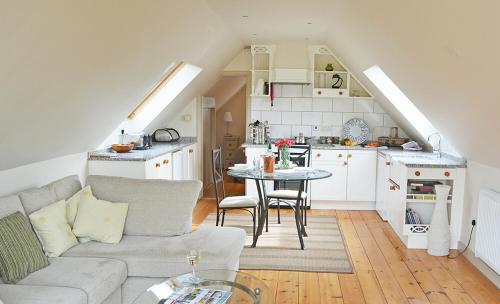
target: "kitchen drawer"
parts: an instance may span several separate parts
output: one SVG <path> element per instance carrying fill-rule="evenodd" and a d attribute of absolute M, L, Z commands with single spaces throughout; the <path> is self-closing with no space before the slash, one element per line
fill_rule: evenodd
<path fill-rule="evenodd" d="M 225 139 L 223 149 L 226 150 L 236 150 L 238 147 L 238 139 Z"/>
<path fill-rule="evenodd" d="M 314 150 L 314 149 L 310 152 L 312 152 L 312 161 L 338 161 L 342 162 L 347 161 L 348 151 L 346 150 Z"/>
<path fill-rule="evenodd" d="M 235 150 L 225 150 L 224 153 L 224 159 L 227 160 L 231 159 L 232 160 L 234 159 L 236 152 Z"/>
<path fill-rule="evenodd" d="M 441 179 L 443 180 L 456 178 L 456 173 L 455 169 L 445 168 L 408 168 L 408 179 Z"/>
<path fill-rule="evenodd" d="M 313 91 L 313 97 L 349 97 L 349 93 L 347 89 L 339 89 L 319 88 L 315 88 Z"/>

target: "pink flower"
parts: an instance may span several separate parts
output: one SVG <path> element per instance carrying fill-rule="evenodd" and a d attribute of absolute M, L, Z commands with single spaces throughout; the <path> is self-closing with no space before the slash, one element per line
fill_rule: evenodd
<path fill-rule="evenodd" d="M 287 146 L 288 147 L 292 146 L 295 142 L 293 139 L 285 138 L 286 139 L 281 139 L 277 140 L 274 144 L 277 148 L 279 148 L 283 146 Z"/>

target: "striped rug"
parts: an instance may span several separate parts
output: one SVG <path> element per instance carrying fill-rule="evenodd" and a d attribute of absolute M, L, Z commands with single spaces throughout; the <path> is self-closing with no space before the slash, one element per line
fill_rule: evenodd
<path fill-rule="evenodd" d="M 277 219 L 275 215 L 269 217 L 269 232 L 264 232 L 259 238 L 256 248 L 251 248 L 252 238 L 252 222 L 250 214 L 227 213 L 224 226 L 228 226 L 241 228 L 247 231 L 246 245 L 240 257 L 240 269 L 286 270 L 291 271 L 324 272 L 351 273 L 352 269 L 350 261 L 343 242 L 342 236 L 335 217 L 331 216 L 324 216 L 308 215 L 308 225 L 306 229 L 308 237 L 304 237 L 305 250 L 301 250 L 296 228 L 294 216 L 281 215 L 281 224 L 277 224 Z M 210 214 L 202 224 L 215 225 L 216 214 Z"/>

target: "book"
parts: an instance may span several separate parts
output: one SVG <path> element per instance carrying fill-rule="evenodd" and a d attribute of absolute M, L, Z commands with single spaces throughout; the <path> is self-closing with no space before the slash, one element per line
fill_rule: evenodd
<path fill-rule="evenodd" d="M 178 290 L 167 298 L 162 300 L 159 304 L 222 304 L 226 303 L 232 294 L 232 292 L 228 291 L 209 289 L 189 287 L 185 287 Z"/>

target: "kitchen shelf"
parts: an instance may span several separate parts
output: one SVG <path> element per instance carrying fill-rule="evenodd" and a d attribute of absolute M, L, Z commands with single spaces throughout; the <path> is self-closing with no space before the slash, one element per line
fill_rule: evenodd
<path fill-rule="evenodd" d="M 341 74 L 346 74 L 349 72 L 345 71 L 329 71 L 321 70 L 319 71 L 313 71 L 316 73 L 334 74 L 338 74 L 343 73 Z"/>
<path fill-rule="evenodd" d="M 435 203 L 436 201 L 436 195 L 434 194 L 417 194 L 413 193 L 411 194 L 407 194 L 407 202 L 410 203 Z M 449 195 L 447 200 L 448 204 L 451 204 L 452 199 L 452 195 Z"/>
<path fill-rule="evenodd" d="M 403 234 L 406 235 L 427 235 L 428 231 L 429 231 L 430 225 L 428 224 L 405 224 L 404 227 Z"/>

